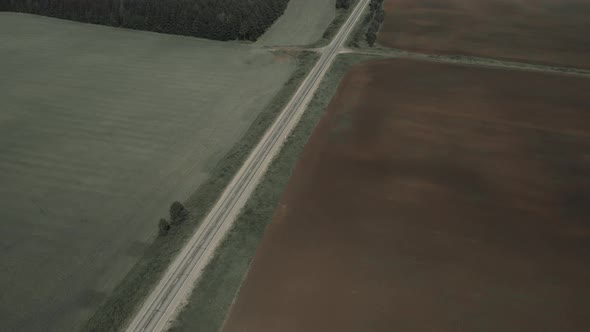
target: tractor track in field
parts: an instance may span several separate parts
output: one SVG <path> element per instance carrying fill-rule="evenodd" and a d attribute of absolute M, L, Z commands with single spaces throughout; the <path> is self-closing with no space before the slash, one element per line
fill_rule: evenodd
<path fill-rule="evenodd" d="M 345 48 L 340 53 L 354 53 L 381 56 L 391 58 L 411 59 L 435 62 L 473 66 L 495 68 L 526 70 L 530 71 L 572 75 L 584 77 L 590 77 L 590 70 L 572 67 L 556 66 L 523 62 L 510 61 L 492 58 L 471 56 L 459 55 L 448 55 L 420 53 L 397 49 L 387 49 L 377 48 L 369 50 L 367 49 Z"/>

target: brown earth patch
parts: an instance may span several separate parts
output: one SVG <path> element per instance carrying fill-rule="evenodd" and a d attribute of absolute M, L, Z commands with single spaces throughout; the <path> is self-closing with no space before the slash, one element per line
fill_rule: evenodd
<path fill-rule="evenodd" d="M 288 54 L 284 54 L 276 53 L 273 58 L 273 61 L 276 63 L 286 63 L 291 60 L 291 58 Z"/>
<path fill-rule="evenodd" d="M 421 52 L 482 56 L 510 60 L 586 68 L 590 68 L 590 4 L 589 0 L 385 0 L 385 20 L 378 37 L 379 43 L 386 46 Z"/>
<path fill-rule="evenodd" d="M 590 80 L 567 76 L 481 68 L 405 60 L 391 60 L 357 65 L 346 75 L 327 112 L 307 144 L 273 220 L 266 233 L 223 331 L 227 332 L 354 331 L 435 331 L 570 332 L 590 331 L 590 218 L 590 95 Z M 343 115 L 352 118 L 348 127 L 338 124 Z"/>

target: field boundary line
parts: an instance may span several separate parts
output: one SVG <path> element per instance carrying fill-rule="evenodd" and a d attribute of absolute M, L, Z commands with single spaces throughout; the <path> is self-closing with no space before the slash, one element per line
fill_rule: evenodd
<path fill-rule="evenodd" d="M 590 70 L 573 67 L 556 66 L 523 62 L 513 61 L 482 57 L 463 55 L 454 55 L 432 54 L 415 52 L 392 48 L 361 49 L 359 48 L 347 48 L 341 53 L 357 53 L 362 54 L 383 56 L 391 58 L 411 59 L 435 62 L 481 67 L 495 68 L 512 69 L 576 76 L 590 78 Z"/>

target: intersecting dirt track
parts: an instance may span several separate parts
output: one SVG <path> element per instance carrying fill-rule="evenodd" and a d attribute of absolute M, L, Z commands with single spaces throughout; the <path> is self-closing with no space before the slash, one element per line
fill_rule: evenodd
<path fill-rule="evenodd" d="M 590 25 L 590 0 L 435 0 L 386 0 L 384 6 L 386 13 L 386 19 L 379 35 L 379 43 L 386 46 L 429 53 L 439 53 L 482 56 L 511 60 L 536 62 L 544 64 L 590 68 L 590 36 L 587 32 Z"/>
<path fill-rule="evenodd" d="M 269 227 L 223 331 L 505 331 L 590 331 L 587 310 L 590 306 L 590 265 L 590 207 L 590 116 L 588 112 L 590 80 L 567 76 L 471 67 L 406 60 L 389 60 L 356 65 L 345 77 L 326 114 L 312 136 L 296 168 L 272 223 Z"/>

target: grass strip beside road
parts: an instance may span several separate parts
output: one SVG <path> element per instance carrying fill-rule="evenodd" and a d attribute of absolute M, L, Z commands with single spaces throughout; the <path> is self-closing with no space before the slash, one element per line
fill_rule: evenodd
<path fill-rule="evenodd" d="M 350 5 L 348 9 L 340 8 L 336 10 L 336 15 L 335 17 L 327 28 L 322 36 L 322 38 L 308 46 L 310 48 L 317 48 L 325 46 L 329 44 L 333 39 L 341 27 L 345 22 L 356 6 L 359 0 L 354 0 Z"/>
<path fill-rule="evenodd" d="M 341 79 L 352 65 L 361 61 L 383 59 L 379 56 L 350 54 L 339 56 L 321 84 L 301 119 L 272 163 L 262 181 L 248 201 L 226 237 L 210 262 L 205 269 L 190 297 L 187 306 L 182 310 L 170 331 L 177 332 L 186 331 L 215 332 L 220 330 L 238 293 L 267 225 L 271 222 L 275 209 L 278 205 L 283 192 L 305 145 L 336 91 Z"/>
<path fill-rule="evenodd" d="M 171 229 L 165 237 L 157 237 L 137 263 L 117 287 L 106 301 L 82 327 L 82 331 L 118 331 L 124 329 L 127 321 L 157 283 L 171 262 L 194 232 L 196 228 L 212 207 L 224 189 L 271 124 L 288 102 L 319 57 L 317 53 L 311 52 L 301 52 L 292 54 L 296 60 L 296 68 L 291 77 L 285 84 L 274 98 L 256 118 L 240 141 L 234 146 L 214 168 L 210 176 L 185 203 L 191 214 L 191 218 L 186 222 Z M 155 231 L 157 227 L 157 217 L 153 221 Z"/>

